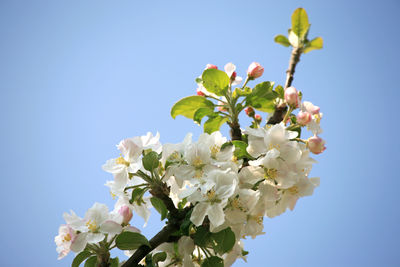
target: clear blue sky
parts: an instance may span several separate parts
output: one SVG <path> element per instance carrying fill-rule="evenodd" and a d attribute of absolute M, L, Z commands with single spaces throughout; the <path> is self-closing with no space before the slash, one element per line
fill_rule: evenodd
<path fill-rule="evenodd" d="M 106 1 L 4 1 L 0 1 L 0 51 L 1 189 L 0 249 L 2 266 L 71 266 L 72 255 L 58 262 L 53 240 L 61 223 L 63 212 L 73 208 L 81 216 L 96 201 L 106 203 L 112 208 L 113 202 L 104 183 L 111 176 L 101 170 L 101 165 L 108 159 L 118 155 L 115 145 L 123 138 L 159 131 L 163 142 L 180 142 L 189 130 L 198 136 L 202 129 L 181 116 L 174 120 L 168 115 L 172 104 L 180 98 L 195 93 L 195 80 L 208 62 L 221 66 L 231 61 L 237 65 L 239 74 L 243 75 L 251 61 L 259 61 L 265 68 L 264 79 L 283 83 L 290 51 L 274 43 L 272 38 L 277 34 L 285 33 L 290 26 L 290 14 L 300 5 L 307 10 L 312 25 L 310 36 L 323 36 L 325 49 L 307 54 L 302 58 L 295 75 L 294 86 L 303 91 L 305 98 L 320 106 L 324 116 L 322 125 L 328 149 L 319 157 L 312 174 L 321 177 L 321 185 L 312 197 L 300 199 L 295 211 L 265 222 L 266 235 L 245 242 L 249 251 L 248 264 L 239 261 L 233 266 L 400 266 L 399 250 L 399 225 L 400 177 L 397 167 L 399 160 L 399 121 L 396 111 L 400 97 L 398 82 L 399 42 L 398 16 L 400 9 L 399 1 Z M 143 232 L 149 236 L 161 227 L 158 215 L 152 215 L 150 225 Z M 140 227 L 144 222 L 136 216 L 133 221 Z"/>

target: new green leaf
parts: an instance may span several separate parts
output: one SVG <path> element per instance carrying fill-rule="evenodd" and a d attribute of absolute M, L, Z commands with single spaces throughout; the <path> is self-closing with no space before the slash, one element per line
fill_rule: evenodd
<path fill-rule="evenodd" d="M 223 123 L 224 123 L 229 120 L 228 119 L 228 118 L 220 116 L 216 116 L 212 117 L 208 117 L 210 118 L 204 123 L 204 132 L 210 134 L 214 132 L 219 130 Z"/>
<path fill-rule="evenodd" d="M 159 253 L 155 253 L 153 256 L 153 261 L 156 265 L 158 262 L 162 262 L 166 260 L 167 256 L 166 252 L 157 252 Z"/>
<path fill-rule="evenodd" d="M 143 245 L 150 247 L 150 245 L 148 241 L 144 236 L 139 233 L 133 232 L 122 232 L 116 239 L 116 244 L 119 249 L 124 250 L 134 250 L 138 248 Z"/>
<path fill-rule="evenodd" d="M 306 44 L 303 50 L 303 53 L 307 53 L 313 50 L 318 49 L 322 49 L 323 47 L 323 39 L 320 37 L 318 37 L 314 39 L 306 43 Z"/>
<path fill-rule="evenodd" d="M 306 11 L 302 8 L 297 8 L 292 15 L 292 31 L 301 39 L 303 39 L 305 36 L 310 26 L 308 19 L 308 17 Z"/>
<path fill-rule="evenodd" d="M 234 154 L 236 158 L 240 159 L 244 158 L 253 159 L 253 157 L 249 154 L 248 153 L 246 149 L 247 149 L 247 143 L 242 141 L 236 140 L 232 141 L 233 145 L 234 143 L 235 149 Z"/>
<path fill-rule="evenodd" d="M 73 261 L 71 266 L 74 267 L 79 267 L 81 263 L 85 260 L 90 256 L 92 255 L 92 253 L 86 250 L 83 251 L 76 255 L 76 256 Z"/>
<path fill-rule="evenodd" d="M 193 120 L 200 125 L 201 124 L 201 120 L 206 116 L 212 115 L 215 112 L 212 109 L 208 108 L 199 108 L 195 113 L 193 117 Z"/>
<path fill-rule="evenodd" d="M 272 90 L 273 86 L 273 83 L 266 81 L 268 82 L 263 82 L 257 85 L 256 86 L 253 90 L 251 94 L 246 97 L 246 106 L 251 106 L 256 109 L 265 112 L 273 112 L 274 110 L 275 105 L 274 101 L 278 94 Z"/>
<path fill-rule="evenodd" d="M 286 47 L 289 47 L 291 45 L 289 41 L 286 36 L 282 35 L 277 35 L 274 39 L 275 42 L 282 45 Z"/>
<path fill-rule="evenodd" d="M 203 73 L 202 75 L 203 85 L 208 91 L 215 94 L 219 96 L 223 96 L 225 93 L 229 85 L 230 81 L 230 79 L 227 74 L 223 71 L 215 69 L 206 69 Z"/>
<path fill-rule="evenodd" d="M 213 111 L 214 107 L 214 103 L 210 101 L 205 98 L 206 97 L 200 96 L 191 96 L 183 98 L 176 103 L 174 105 L 171 110 L 171 115 L 175 120 L 176 116 L 181 115 L 186 117 L 190 119 L 193 119 L 193 117 L 196 111 L 201 108 L 207 108 Z"/>
<path fill-rule="evenodd" d="M 223 267 L 224 265 L 224 261 L 220 258 L 216 256 L 211 256 L 213 257 L 206 258 L 201 265 L 201 267 Z"/>
<path fill-rule="evenodd" d="M 231 250 L 235 244 L 235 235 L 232 230 L 229 227 L 219 232 L 215 233 L 212 234 L 212 237 L 217 245 L 214 248 L 216 252 L 222 255 L 223 254 Z"/>
<path fill-rule="evenodd" d="M 86 261 L 84 265 L 84 267 L 96 267 L 97 263 L 97 256 L 93 256 L 88 259 Z"/>
<path fill-rule="evenodd" d="M 165 205 L 161 199 L 154 197 L 153 196 L 150 200 L 154 208 L 159 212 L 161 216 L 161 220 L 163 220 L 167 217 L 168 213 L 168 211 Z"/>

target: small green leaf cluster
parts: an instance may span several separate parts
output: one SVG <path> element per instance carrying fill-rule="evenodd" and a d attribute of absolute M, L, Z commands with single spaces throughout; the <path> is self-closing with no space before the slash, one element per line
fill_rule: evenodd
<path fill-rule="evenodd" d="M 323 45 L 323 40 L 321 37 L 317 37 L 311 40 L 308 39 L 308 35 L 311 25 L 308 20 L 308 16 L 306 12 L 303 8 L 297 8 L 292 15 L 292 28 L 288 30 L 288 37 L 281 35 L 277 35 L 274 39 L 276 43 L 280 44 L 286 47 L 292 46 L 292 47 L 301 49 L 303 53 L 307 53 L 313 50 L 322 49 Z"/>

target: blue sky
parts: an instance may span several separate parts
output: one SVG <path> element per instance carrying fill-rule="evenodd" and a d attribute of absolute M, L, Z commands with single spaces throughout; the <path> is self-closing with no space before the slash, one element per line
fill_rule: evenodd
<path fill-rule="evenodd" d="M 311 24 L 310 36 L 323 36 L 325 49 L 304 55 L 297 69 L 293 85 L 303 92 L 304 98 L 320 106 L 324 116 L 322 124 L 328 149 L 316 158 L 319 162 L 313 170 L 313 176 L 321 176 L 321 185 L 312 197 L 301 199 L 293 212 L 265 221 L 266 235 L 244 242 L 249 253 L 248 264 L 238 260 L 235 266 L 400 266 L 398 254 L 400 183 L 397 170 L 399 145 L 399 120 L 395 110 L 400 98 L 398 82 L 398 15 L 400 4 L 396 1 L 135 1 L 4 1 L 0 1 L 0 118 L 2 127 L 0 161 L 2 171 L 0 205 L 2 213 L 0 247 L 3 266 L 70 266 L 73 256 L 58 261 L 53 240 L 61 223 L 63 212 L 72 209 L 81 215 L 96 201 L 106 203 L 111 209 L 114 203 L 103 183 L 112 177 L 101 170 L 101 165 L 108 159 L 118 155 L 115 145 L 123 138 L 159 131 L 163 143 L 181 141 L 188 131 L 198 136 L 202 129 L 183 116 L 173 120 L 169 114 L 170 107 L 182 97 L 194 94 L 196 87 L 194 80 L 209 62 L 221 66 L 231 61 L 238 66 L 238 74 L 244 76 L 249 63 L 257 61 L 265 67 L 263 79 L 283 84 L 290 50 L 273 43 L 275 34 L 284 34 L 290 26 L 290 16 L 296 8 L 302 6 L 307 10 Z M 152 215 L 149 225 L 143 232 L 149 237 L 161 227 L 158 215 Z M 133 222 L 140 227 L 144 222 L 136 216 Z"/>

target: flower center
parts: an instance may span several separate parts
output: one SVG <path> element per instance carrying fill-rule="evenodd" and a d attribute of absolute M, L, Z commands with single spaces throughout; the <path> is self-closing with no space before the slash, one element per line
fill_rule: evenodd
<path fill-rule="evenodd" d="M 120 158 L 119 156 L 116 160 L 116 163 L 119 164 L 126 165 L 127 167 L 131 164 L 129 162 L 125 160 L 121 155 Z"/>
<path fill-rule="evenodd" d="M 272 168 L 268 169 L 270 168 L 265 168 L 264 171 L 265 172 L 265 176 L 263 176 L 267 179 L 276 179 L 278 175 L 278 171 L 275 169 Z"/>
<path fill-rule="evenodd" d="M 279 144 L 275 144 L 271 143 L 269 145 L 269 150 L 271 150 L 275 148 L 275 149 L 279 150 L 280 149 L 280 145 Z"/>
<path fill-rule="evenodd" d="M 86 225 L 90 231 L 95 232 L 97 229 L 97 225 L 95 221 L 93 220 L 88 220 L 90 221 L 86 222 Z"/>
<path fill-rule="evenodd" d="M 69 233 L 65 235 L 63 239 L 63 242 L 67 242 L 71 241 L 71 236 Z"/>
<path fill-rule="evenodd" d="M 199 156 L 197 156 L 193 161 L 193 166 L 197 168 L 201 168 L 203 164 L 203 162 Z"/>
<path fill-rule="evenodd" d="M 292 193 L 290 194 L 295 195 L 299 193 L 299 190 L 297 186 L 292 186 L 294 187 L 291 187 L 287 189 L 289 193 Z"/>
<path fill-rule="evenodd" d="M 210 150 L 211 150 L 211 155 L 214 159 L 215 158 L 217 153 L 220 151 L 220 147 L 216 145 L 213 145 Z"/>

